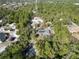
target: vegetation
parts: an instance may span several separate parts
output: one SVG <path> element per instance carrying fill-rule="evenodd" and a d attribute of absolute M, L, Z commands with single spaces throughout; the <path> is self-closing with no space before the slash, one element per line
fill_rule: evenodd
<path fill-rule="evenodd" d="M 34 33 L 31 33 L 32 29 L 33 28 L 30 28 L 28 24 L 29 22 L 29 20 L 31 20 L 33 14 L 32 13 L 33 5 L 29 5 L 21 7 L 14 11 L 13 11 L 6 9 L 6 10 L 1 8 L 0 11 L 0 16 L 8 16 L 6 17 L 9 23 L 13 22 L 17 23 L 17 27 L 19 30 L 20 31 L 16 34 L 20 34 L 20 41 L 17 42 L 12 44 L 11 46 L 7 47 L 7 50 L 0 55 L 0 59 L 67 59 L 65 58 L 70 59 L 78 59 L 79 57 L 78 58 L 79 54 L 79 41 L 76 41 L 76 39 L 72 38 L 71 35 L 68 30 L 66 26 L 64 25 L 67 25 L 67 22 L 71 21 L 71 20 L 77 24 L 79 25 L 79 17 L 77 16 L 79 16 L 78 12 L 79 12 L 78 8 L 79 10 L 78 6 L 73 5 L 72 3 L 70 4 L 63 4 L 58 3 L 54 4 L 38 4 L 38 13 L 37 15 L 43 18 L 45 22 L 49 21 L 52 22 L 52 26 L 54 27 L 55 35 L 54 35 L 50 38 L 41 38 L 44 40 L 37 40 L 37 39 L 34 35 L 33 37 Z M 39 55 L 37 55 L 33 57 L 27 57 L 23 55 L 22 54 L 23 49 L 26 47 L 27 47 L 28 43 L 34 38 L 37 41 L 36 46 L 38 52 L 39 50 Z M 64 20 L 60 21 L 61 17 Z M 74 39 L 75 41 L 72 40 Z"/>

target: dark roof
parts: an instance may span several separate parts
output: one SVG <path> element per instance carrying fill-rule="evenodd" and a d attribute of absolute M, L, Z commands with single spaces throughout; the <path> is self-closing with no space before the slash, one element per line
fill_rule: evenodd
<path fill-rule="evenodd" d="M 33 43 L 31 43 L 23 50 L 22 54 L 26 56 L 35 56 L 36 53 L 34 48 L 33 47 Z"/>
<path fill-rule="evenodd" d="M 6 34 L 4 33 L 0 33 L 0 39 L 3 43 L 6 39 Z"/>

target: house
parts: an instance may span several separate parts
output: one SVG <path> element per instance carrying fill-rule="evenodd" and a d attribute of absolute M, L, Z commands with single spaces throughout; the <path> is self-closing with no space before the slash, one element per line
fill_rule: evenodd
<path fill-rule="evenodd" d="M 47 22 L 43 24 L 39 27 L 39 28 L 36 34 L 38 34 L 42 36 L 51 36 L 56 33 L 54 31 L 53 29 L 52 24 L 51 22 Z"/>
<path fill-rule="evenodd" d="M 53 24 L 50 22 L 48 22 L 44 24 L 38 29 L 37 30 L 36 34 L 38 34 L 40 36 L 52 36 L 50 35 L 55 34 L 54 31 L 51 26 Z"/>
<path fill-rule="evenodd" d="M 2 42 L 8 40 L 17 42 L 15 41 L 18 41 L 19 35 L 16 34 L 18 30 L 17 28 L 16 30 L 16 26 L 15 23 L 11 23 L 13 24 L 7 24 L 4 26 L 0 27 L 0 39 Z M 8 36 L 6 35 L 9 34 Z M 6 40 L 6 38 L 7 38 L 7 39 Z"/>
<path fill-rule="evenodd" d="M 40 29 L 35 33 L 38 34 L 40 36 L 51 36 L 52 32 L 51 28 L 50 27 L 46 27 L 48 28 Z"/>
<path fill-rule="evenodd" d="M 67 27 L 70 33 L 78 33 L 79 31 L 79 26 L 73 22 L 70 23 L 70 25 L 69 23 Z"/>
<path fill-rule="evenodd" d="M 12 43 L 17 42 L 19 37 L 19 35 L 17 35 L 18 28 L 17 30 L 16 28 L 16 24 L 14 23 L 10 24 L 5 24 L 5 26 L 1 26 L 0 29 L 0 44 L 1 42 L 0 47 L 0 52 L 1 54 L 4 50 L 5 52 L 6 47 Z M 3 42 L 4 42 L 4 43 L 3 44 Z"/>
<path fill-rule="evenodd" d="M 73 37 L 79 40 L 79 26 L 73 22 L 70 22 L 67 27 L 69 31 L 72 35 Z"/>

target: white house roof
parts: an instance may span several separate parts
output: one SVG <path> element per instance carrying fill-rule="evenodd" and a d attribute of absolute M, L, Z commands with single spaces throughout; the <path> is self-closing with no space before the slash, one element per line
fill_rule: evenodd
<path fill-rule="evenodd" d="M 43 20 L 39 17 L 34 17 L 32 20 L 32 24 L 31 25 L 34 29 L 36 24 L 37 25 L 43 23 Z"/>
<path fill-rule="evenodd" d="M 39 17 L 34 17 L 32 20 L 32 22 L 38 24 L 43 22 L 43 20 Z"/>

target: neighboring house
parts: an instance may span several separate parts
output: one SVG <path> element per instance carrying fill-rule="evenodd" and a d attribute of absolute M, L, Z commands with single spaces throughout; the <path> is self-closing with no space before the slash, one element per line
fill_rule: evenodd
<path fill-rule="evenodd" d="M 8 39 L 12 41 L 16 39 L 18 39 L 19 37 L 20 36 L 16 34 L 18 30 L 17 31 L 15 23 L 11 23 L 13 24 L 8 24 L 7 28 L 5 25 L 3 28 L 3 25 L 0 29 L 0 39 L 2 42 Z M 8 36 L 5 34 L 8 33 L 9 34 L 9 38 L 5 39 L 6 37 L 4 36 Z M 6 30 L 4 29 L 9 28 Z M 17 41 L 18 40 L 16 40 L 16 41 Z M 14 38 L 15 38 L 15 39 L 14 39 Z M 12 40 L 12 39 L 13 39 L 13 40 Z"/>
<path fill-rule="evenodd" d="M 16 27 L 15 23 L 13 23 L 11 24 L 6 25 L 8 26 L 4 25 L 6 26 L 1 26 L 0 29 L 0 44 L 1 42 L 0 47 L 0 52 L 4 51 L 6 47 L 3 46 L 8 46 L 9 44 L 10 43 L 11 43 L 18 41 L 19 37 L 19 35 L 17 35 L 18 28 L 17 30 Z M 8 43 L 6 45 L 5 43 L 7 42 L 10 42 Z M 6 30 L 6 28 L 7 28 L 7 29 Z M 3 42 L 4 42 L 4 43 L 3 43 Z"/>
<path fill-rule="evenodd" d="M 73 37 L 79 40 L 79 26 L 73 22 L 71 22 L 70 25 L 69 23 L 67 27 L 69 31 L 71 33 Z"/>
<path fill-rule="evenodd" d="M 70 25 L 69 23 L 67 27 L 70 33 L 78 33 L 79 31 L 79 26 L 73 22 L 70 23 Z"/>

